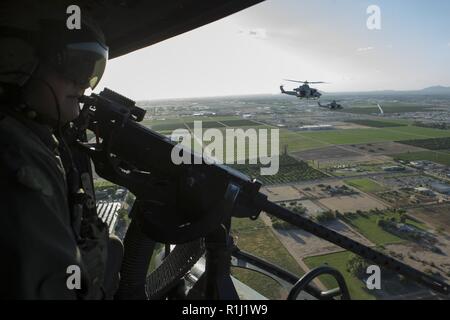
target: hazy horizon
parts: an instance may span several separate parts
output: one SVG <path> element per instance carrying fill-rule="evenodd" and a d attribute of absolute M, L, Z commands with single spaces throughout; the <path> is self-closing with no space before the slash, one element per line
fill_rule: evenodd
<path fill-rule="evenodd" d="M 227 98 L 240 97 L 263 96 L 270 96 L 284 98 L 294 100 L 299 100 L 298 98 L 282 94 L 279 92 L 275 93 L 252 93 L 240 94 L 218 95 L 192 96 L 178 97 L 170 97 L 142 99 L 134 99 L 139 102 L 146 101 L 157 101 L 176 100 L 199 99 Z M 322 99 L 326 100 L 328 95 L 330 96 L 344 94 L 354 95 L 361 94 L 374 94 L 386 92 L 391 92 L 400 94 L 405 93 L 420 91 L 424 89 L 436 87 L 444 87 L 450 90 L 450 86 L 445 86 L 435 85 L 433 86 L 428 86 L 428 87 L 415 90 L 400 90 L 392 89 L 368 91 L 350 91 L 328 92 L 323 92 Z M 315 101 L 314 99 L 309 101 Z M 450 96 L 450 92 L 448 95 Z M 444 95 L 447 96 L 447 94 Z"/>

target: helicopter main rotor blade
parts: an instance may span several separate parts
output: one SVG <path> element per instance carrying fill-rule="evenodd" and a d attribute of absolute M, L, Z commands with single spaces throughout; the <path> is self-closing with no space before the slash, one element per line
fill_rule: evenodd
<path fill-rule="evenodd" d="M 288 79 L 284 79 L 282 80 L 287 81 L 299 83 L 305 83 L 308 81 L 301 81 Z"/>
<path fill-rule="evenodd" d="M 297 83 L 312 84 L 327 84 L 327 82 L 319 81 L 303 81 L 288 79 L 282 79 L 285 81 L 293 82 Z"/>

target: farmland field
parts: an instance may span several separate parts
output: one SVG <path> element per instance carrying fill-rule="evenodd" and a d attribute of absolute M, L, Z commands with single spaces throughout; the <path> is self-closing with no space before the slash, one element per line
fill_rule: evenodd
<path fill-rule="evenodd" d="M 403 126 L 405 127 L 385 128 L 351 129 L 347 129 L 327 131 L 302 133 L 285 130 L 280 130 L 280 148 L 287 144 L 289 153 L 297 151 L 310 150 L 334 145 L 362 144 L 379 142 L 394 141 L 409 140 L 418 138 L 422 139 L 429 138 L 450 137 L 450 131 L 426 128 L 422 128 L 410 126 Z"/>
<path fill-rule="evenodd" d="M 284 146 L 287 146 L 287 151 L 290 152 L 315 149 L 332 145 L 333 144 L 318 139 L 313 136 L 311 137 L 299 134 L 295 132 L 284 129 L 280 129 L 280 149 L 283 150 Z"/>
<path fill-rule="evenodd" d="M 396 127 L 405 126 L 407 124 L 398 122 L 390 121 L 382 121 L 376 120 L 363 119 L 359 120 L 350 120 L 346 122 L 375 128 Z"/>
<path fill-rule="evenodd" d="M 249 219 L 232 219 L 232 235 L 236 238 L 235 242 L 240 249 L 246 251 L 270 262 L 274 263 L 299 276 L 305 273 L 283 245 L 273 233 L 270 228 L 263 223 L 260 219 L 253 221 Z M 282 288 L 274 281 L 258 273 L 236 268 L 232 268 L 232 274 L 239 280 L 253 288 L 263 295 L 271 299 L 279 299 L 286 295 Z"/>
<path fill-rule="evenodd" d="M 382 218 L 391 217 L 392 215 L 373 214 L 361 215 L 356 214 L 354 215 L 345 217 L 345 221 L 349 223 L 353 226 L 362 234 L 368 239 L 374 243 L 378 245 L 383 245 L 391 243 L 399 243 L 405 241 L 397 236 L 384 230 L 379 226 L 377 224 L 378 219 Z"/>
<path fill-rule="evenodd" d="M 280 144 L 279 144 L 281 151 L 286 146 L 288 152 L 293 152 L 316 149 L 336 145 L 360 144 L 393 141 L 410 141 L 416 139 L 422 139 L 443 138 L 450 137 L 450 130 L 443 130 L 411 126 L 402 126 L 400 127 L 366 128 L 350 129 L 341 129 L 329 131 L 315 132 L 295 132 L 284 129 L 280 129 Z M 148 121 L 144 123 L 148 125 L 154 130 L 166 133 L 167 134 L 172 130 L 179 128 L 191 128 L 193 125 L 193 120 L 203 120 L 203 128 L 217 128 L 224 132 L 225 126 L 242 128 L 244 129 L 250 127 L 267 129 L 272 127 L 262 125 L 254 121 L 235 117 L 189 117 L 187 118 Z"/>
<path fill-rule="evenodd" d="M 281 155 L 279 159 L 279 171 L 274 175 L 260 175 L 260 168 L 263 167 L 259 164 L 252 165 L 248 164 L 242 165 L 232 165 L 232 167 L 251 177 L 259 180 L 265 184 L 274 184 L 294 182 L 299 181 L 314 180 L 326 177 L 327 175 L 313 168 L 303 161 L 299 161 L 287 155 Z"/>
<path fill-rule="evenodd" d="M 401 141 L 401 143 L 431 150 L 441 150 L 450 149 L 450 137 L 446 137 L 442 138 L 426 139 Z"/>
<path fill-rule="evenodd" d="M 394 155 L 394 159 L 399 160 L 409 161 L 426 160 L 430 161 L 444 165 L 450 166 L 450 151 L 443 150 L 441 151 L 430 151 L 412 152 Z"/>
<path fill-rule="evenodd" d="M 383 111 L 387 114 L 395 113 L 412 112 L 424 112 L 432 108 L 421 106 L 408 104 L 400 105 L 393 104 L 388 106 L 387 104 L 382 106 Z M 340 112 L 352 113 L 357 114 L 380 114 L 379 108 L 375 106 L 373 107 L 353 107 L 342 109 L 344 110 Z"/>
<path fill-rule="evenodd" d="M 200 116 L 196 117 L 188 117 L 174 118 L 163 120 L 144 120 L 142 123 L 143 125 L 151 127 L 154 131 L 167 130 L 173 130 L 179 128 L 186 128 L 186 126 L 192 129 L 194 125 L 194 121 L 202 121 L 202 128 L 211 128 L 232 127 L 255 127 L 260 126 L 264 124 L 250 120 L 232 116 Z"/>
<path fill-rule="evenodd" d="M 442 204 L 438 205 L 412 209 L 408 212 L 414 216 L 416 216 L 435 228 L 436 229 L 440 229 L 450 234 L 450 204 Z"/>
<path fill-rule="evenodd" d="M 368 178 L 364 178 L 360 179 L 355 179 L 345 180 L 344 182 L 355 188 L 359 189 L 364 192 L 372 192 L 372 193 L 384 191 L 385 189 L 383 186 L 376 182 Z"/>
<path fill-rule="evenodd" d="M 317 140 L 323 144 L 358 144 L 375 142 L 392 141 L 410 140 L 414 138 L 429 138 L 450 137 L 450 131 L 446 131 L 442 130 L 409 126 L 403 126 L 405 127 L 387 128 L 356 129 L 338 130 L 323 132 L 299 133 L 297 134 L 301 137 Z"/>
<path fill-rule="evenodd" d="M 341 212 L 354 212 L 358 210 L 362 210 L 367 211 L 374 209 L 378 209 L 382 210 L 386 209 L 386 205 L 382 202 L 377 199 L 361 193 L 349 196 L 329 197 L 318 200 L 319 203 L 331 210 L 337 210 Z"/>
<path fill-rule="evenodd" d="M 354 255 L 350 252 L 346 251 L 341 252 L 306 258 L 304 261 L 308 267 L 312 269 L 325 264 L 335 268 L 341 272 L 344 277 L 350 293 L 352 299 L 362 300 L 365 299 L 375 299 L 375 298 L 366 287 L 365 283 L 361 280 L 357 278 L 347 270 L 347 264 L 349 260 Z M 319 278 L 322 282 L 328 289 L 332 289 L 338 286 L 336 282 L 331 276 L 323 276 Z"/>
<path fill-rule="evenodd" d="M 162 131 L 172 131 L 178 129 L 182 129 L 180 128 L 186 129 L 186 127 L 183 122 L 169 122 L 167 123 L 158 123 L 153 125 L 152 124 L 150 128 L 155 131 L 161 132 Z"/>
<path fill-rule="evenodd" d="M 236 127 L 247 126 L 245 127 L 252 126 L 259 126 L 263 124 L 251 120 L 241 119 L 236 119 L 234 120 L 225 120 L 219 121 L 226 126 L 231 127 Z"/>
<path fill-rule="evenodd" d="M 200 122 L 201 126 L 203 129 L 214 128 L 220 128 L 225 126 L 221 123 L 216 121 L 197 121 Z M 185 122 L 185 125 L 191 129 L 191 130 L 194 129 L 195 122 Z M 197 125 L 198 127 L 198 124 Z"/>

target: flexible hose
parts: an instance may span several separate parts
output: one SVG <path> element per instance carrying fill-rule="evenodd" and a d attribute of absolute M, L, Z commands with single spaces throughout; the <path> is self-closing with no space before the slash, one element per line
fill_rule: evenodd
<path fill-rule="evenodd" d="M 121 278 L 118 291 L 115 296 L 116 299 L 123 300 L 146 300 L 147 298 L 145 287 L 148 268 L 156 243 L 141 232 L 136 219 L 133 219 L 127 231 L 124 241 L 124 250 L 125 252 L 121 270 Z"/>

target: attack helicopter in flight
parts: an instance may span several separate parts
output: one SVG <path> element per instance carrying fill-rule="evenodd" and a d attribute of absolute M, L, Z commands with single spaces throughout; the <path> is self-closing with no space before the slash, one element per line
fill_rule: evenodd
<path fill-rule="evenodd" d="M 342 110 L 343 108 L 342 104 L 339 103 L 335 100 L 334 99 L 331 103 L 325 104 L 324 105 L 319 102 L 318 101 L 318 106 L 322 108 L 327 108 L 331 110 Z"/>
<path fill-rule="evenodd" d="M 326 82 L 318 81 L 317 82 L 301 81 L 288 79 L 284 79 L 284 81 L 295 82 L 295 83 L 299 83 L 303 84 L 298 87 L 293 89 L 293 91 L 288 91 L 284 90 L 284 86 L 282 85 L 281 84 L 280 89 L 282 94 L 292 95 L 297 97 L 301 99 L 318 99 L 320 98 L 322 94 L 318 91 L 318 89 L 310 87 L 310 84 L 323 84 Z"/>

